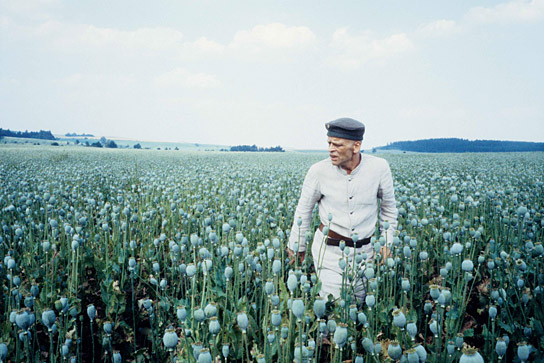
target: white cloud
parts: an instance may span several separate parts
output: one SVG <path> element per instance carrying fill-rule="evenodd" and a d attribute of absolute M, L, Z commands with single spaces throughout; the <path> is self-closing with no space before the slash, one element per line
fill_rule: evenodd
<path fill-rule="evenodd" d="M 213 88 L 218 87 L 222 84 L 214 75 L 203 73 L 192 73 L 183 68 L 177 68 L 171 71 L 166 72 L 156 77 L 154 81 L 157 86 L 162 87 L 179 86 L 189 88 Z"/>
<path fill-rule="evenodd" d="M 430 37 L 435 38 L 448 36 L 452 35 L 457 34 L 463 31 L 462 27 L 452 20 L 440 19 L 441 20 L 436 20 L 426 24 L 421 25 L 417 30 L 416 33 L 426 37 Z"/>
<path fill-rule="evenodd" d="M 180 59 L 187 60 L 195 60 L 204 58 L 209 57 L 215 57 L 224 55 L 225 50 L 226 46 L 205 37 L 201 37 L 194 41 L 184 42 L 178 50 L 178 54 Z"/>
<path fill-rule="evenodd" d="M 279 23 L 273 23 L 264 25 L 258 25 L 250 30 L 242 30 L 237 32 L 229 46 L 234 49 L 248 50 L 254 52 L 269 48 L 275 49 L 296 48 L 305 47 L 314 43 L 316 38 L 314 34 L 309 28 L 302 26 L 289 26 Z"/>
<path fill-rule="evenodd" d="M 332 56 L 329 60 L 331 64 L 348 70 L 357 68 L 368 61 L 373 60 L 380 60 L 402 53 L 412 50 L 414 46 L 412 42 L 406 33 L 398 33 L 382 39 L 376 39 L 369 31 L 358 35 L 351 35 L 346 28 L 342 28 L 335 31 L 333 35 L 332 48 L 336 50 L 337 54 Z"/>
<path fill-rule="evenodd" d="M 78 89 L 86 92 L 95 91 L 99 93 L 109 90 L 130 89 L 136 87 L 138 84 L 138 80 L 134 75 L 110 74 L 78 73 L 74 73 L 64 77 L 53 81 L 54 83 L 72 91 Z"/>
<path fill-rule="evenodd" d="M 111 48 L 119 50 L 155 51 L 172 49 L 180 46 L 183 34 L 175 29 L 162 27 L 150 28 L 140 28 L 133 30 L 121 30 L 113 28 L 96 27 L 92 25 L 73 25 L 56 22 L 49 22 L 44 24 L 37 29 L 37 33 L 42 35 L 51 37 L 53 44 L 61 47 L 96 48 Z"/>
<path fill-rule="evenodd" d="M 4 14 L 9 14 L 12 16 L 21 17 L 25 19 L 33 19 L 41 20 L 51 18 L 58 5 L 60 4 L 60 0 L 0 0 L 0 8 Z"/>
<path fill-rule="evenodd" d="M 192 45 L 196 49 L 201 52 L 215 54 L 223 52 L 225 48 L 225 46 L 221 44 L 214 41 L 210 40 L 205 37 L 201 37 L 196 40 L 196 41 L 189 43 L 188 44 Z"/>
<path fill-rule="evenodd" d="M 538 21 L 544 18 L 544 0 L 513 0 L 509 2 L 499 4 L 493 7 L 475 7 L 469 10 L 466 16 L 467 20 L 477 23 L 497 23 L 501 24 L 516 23 L 533 22 Z"/>

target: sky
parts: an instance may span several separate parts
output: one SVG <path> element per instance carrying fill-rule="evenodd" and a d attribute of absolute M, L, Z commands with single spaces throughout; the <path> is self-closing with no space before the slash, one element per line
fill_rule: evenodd
<path fill-rule="evenodd" d="M 252 144 L 300 149 L 326 149 L 326 122 L 342 117 L 356 118 L 367 126 L 362 148 L 381 146 L 394 141 L 449 137 L 544 142 L 544 0 L 480 1 L 423 0 L 339 1 L 305 0 L 197 0 L 115 0 L 71 1 L 65 0 L 0 0 L 0 128 L 15 130 L 51 130 L 55 135 L 71 132 L 144 140 L 227 145 Z"/>

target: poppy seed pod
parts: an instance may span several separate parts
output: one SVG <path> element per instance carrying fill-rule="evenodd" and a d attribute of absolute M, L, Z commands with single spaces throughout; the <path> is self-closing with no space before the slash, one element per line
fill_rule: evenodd
<path fill-rule="evenodd" d="M 387 352 L 390 358 L 394 359 L 393 360 L 399 360 L 402 354 L 402 349 L 397 341 L 393 340 L 394 341 L 391 341 L 387 349 Z"/>
<path fill-rule="evenodd" d="M 204 312 L 207 318 L 209 318 L 217 315 L 217 308 L 215 303 L 213 302 L 209 302 L 204 309 Z"/>
<path fill-rule="evenodd" d="M 13 258 L 9 258 L 7 264 L 8 269 L 11 270 L 15 269 L 16 268 L 16 264 L 14 259 Z"/>
<path fill-rule="evenodd" d="M 463 250 L 463 246 L 461 243 L 457 242 L 456 242 L 451 246 L 450 250 L 450 254 L 457 256 L 461 254 Z"/>
<path fill-rule="evenodd" d="M 439 333 L 439 326 L 436 320 L 435 319 L 431 319 L 430 324 L 429 322 L 429 327 L 431 331 L 435 337 L 438 337 Z"/>
<path fill-rule="evenodd" d="M 201 342 L 196 342 L 191 345 L 192 349 L 193 356 L 198 362 L 198 357 L 203 348 L 203 343 Z"/>
<path fill-rule="evenodd" d="M 183 306 L 179 306 L 176 311 L 176 315 L 178 319 L 180 322 L 184 322 L 186 318 L 187 314 L 186 308 Z"/>
<path fill-rule="evenodd" d="M 524 341 L 520 343 L 518 343 L 517 354 L 517 355 L 521 362 L 525 362 L 528 359 L 531 352 L 531 346 L 529 345 Z"/>
<path fill-rule="evenodd" d="M 205 314 L 203 309 L 199 308 L 193 312 L 193 317 L 197 322 L 201 322 L 205 320 L 206 318 Z"/>
<path fill-rule="evenodd" d="M 192 277 L 196 274 L 197 270 L 195 265 L 193 264 L 195 263 L 189 263 L 186 268 L 186 272 L 187 276 L 191 278 Z"/>
<path fill-rule="evenodd" d="M 496 318 L 497 314 L 497 309 L 494 305 L 490 305 L 488 311 L 489 316 L 493 321 Z"/>
<path fill-rule="evenodd" d="M 15 322 L 19 328 L 26 331 L 30 327 L 31 323 L 31 319 L 30 315 L 26 309 L 17 312 L 15 318 Z"/>
<path fill-rule="evenodd" d="M 268 279 L 265 283 L 264 288 L 264 292 L 268 295 L 270 295 L 274 293 L 274 283 L 273 279 Z"/>
<path fill-rule="evenodd" d="M 228 358 L 230 352 L 230 348 L 229 344 L 223 344 L 222 347 L 221 351 L 224 358 Z"/>
<path fill-rule="evenodd" d="M 202 269 L 204 274 L 206 274 L 210 271 L 212 270 L 213 264 L 212 260 L 208 258 L 206 258 L 202 263 Z"/>
<path fill-rule="evenodd" d="M 455 346 L 454 341 L 450 340 L 447 343 L 446 348 L 449 356 L 452 356 L 454 354 L 455 350 Z"/>
<path fill-rule="evenodd" d="M 277 328 L 281 325 L 281 320 L 282 320 L 281 316 L 281 312 L 278 310 L 273 310 L 271 316 L 271 322 L 274 327 Z"/>
<path fill-rule="evenodd" d="M 507 349 L 507 345 L 504 339 L 505 338 L 500 337 L 498 339 L 497 337 L 497 342 L 495 348 L 495 350 L 500 359 L 502 359 L 506 353 Z"/>
<path fill-rule="evenodd" d="M 406 328 L 407 333 L 410 335 L 412 341 L 414 341 L 417 334 L 417 326 L 415 322 L 415 321 L 412 321 L 412 320 L 407 323 Z"/>
<path fill-rule="evenodd" d="M 469 259 L 465 259 L 462 263 L 461 268 L 462 266 L 462 270 L 466 272 L 470 272 L 473 270 L 474 266 L 473 261 Z"/>
<path fill-rule="evenodd" d="M 313 305 L 313 309 L 315 314 L 318 319 L 320 319 L 322 318 L 324 314 L 326 309 L 326 305 L 324 299 L 321 297 L 316 297 L 316 298 Z"/>
<path fill-rule="evenodd" d="M 320 319 L 318 320 L 319 324 L 319 330 L 320 334 L 324 334 L 326 332 L 327 326 L 326 321 L 324 319 Z"/>
<path fill-rule="evenodd" d="M 163 336 L 163 343 L 168 350 L 173 351 L 177 344 L 179 339 L 174 329 L 172 328 L 167 328 Z"/>
<path fill-rule="evenodd" d="M 410 290 L 410 282 L 408 278 L 402 278 L 401 281 L 401 288 L 404 292 L 408 292 L 406 291 Z"/>
<path fill-rule="evenodd" d="M 110 335 L 112 333 L 113 327 L 112 323 L 108 321 L 106 321 L 103 326 L 103 330 L 105 334 Z"/>
<path fill-rule="evenodd" d="M 435 301 L 439 298 L 440 294 L 439 287 L 438 285 L 430 285 L 430 295 Z"/>
<path fill-rule="evenodd" d="M 476 349 L 471 347 L 468 347 L 463 349 L 463 353 L 459 359 L 459 363 L 484 363 L 484 359 L 483 358 Z"/>
<path fill-rule="evenodd" d="M 55 312 L 52 310 L 47 310 L 42 313 L 42 323 L 50 330 L 55 322 L 56 318 Z"/>
<path fill-rule="evenodd" d="M 411 255 L 412 252 L 409 246 L 404 246 L 403 249 L 403 253 L 404 257 L 408 259 L 409 257 L 410 259 Z"/>
<path fill-rule="evenodd" d="M 305 307 L 304 303 L 302 299 L 298 298 L 299 299 L 295 299 L 292 303 L 292 307 L 291 308 L 293 313 L 298 320 L 300 320 L 303 315 L 304 315 Z"/>
<path fill-rule="evenodd" d="M 393 323 L 398 327 L 402 329 L 404 329 L 404 328 L 406 324 L 406 318 L 402 311 L 399 309 L 395 309 L 392 314 L 393 316 Z"/>
<path fill-rule="evenodd" d="M 349 315 L 350 319 L 354 322 L 356 322 L 358 317 L 357 316 L 357 306 L 355 304 L 351 304 L 349 308 Z"/>
<path fill-rule="evenodd" d="M 200 350 L 198 357 L 197 363 L 211 363 L 212 361 L 212 357 L 210 352 L 208 348 L 204 348 Z"/>
<path fill-rule="evenodd" d="M 420 361 L 419 357 L 415 348 L 413 348 L 406 350 L 406 354 L 407 362 L 410 363 L 419 363 Z"/>
<path fill-rule="evenodd" d="M 242 330 L 243 333 L 245 333 L 249 324 L 249 321 L 246 313 L 244 312 L 239 312 L 237 315 L 237 323 Z"/>
<path fill-rule="evenodd" d="M 458 350 L 460 350 L 463 346 L 464 341 L 464 337 L 462 333 L 458 333 L 455 339 L 455 344 Z"/>
<path fill-rule="evenodd" d="M 369 353 L 373 354 L 374 352 L 374 345 L 371 339 L 367 337 L 365 337 L 362 341 L 362 345 L 366 352 Z"/>
<path fill-rule="evenodd" d="M 270 247 L 268 248 L 267 249 L 267 257 L 270 262 L 274 257 L 275 255 L 275 250 L 271 247 Z"/>
<path fill-rule="evenodd" d="M 232 267 L 230 266 L 228 266 L 225 268 L 224 275 L 227 281 L 232 278 L 234 271 Z"/>
<path fill-rule="evenodd" d="M 283 339 L 287 339 L 289 332 L 289 328 L 287 324 L 282 324 L 281 331 L 281 338 Z"/>
<path fill-rule="evenodd" d="M 292 295 L 298 286 L 298 282 L 297 278 L 294 274 L 290 273 L 287 280 L 287 287 Z"/>
<path fill-rule="evenodd" d="M 335 320 L 333 319 L 329 319 L 327 322 L 327 329 L 330 333 L 334 333 L 336 329 L 337 325 Z"/>
<path fill-rule="evenodd" d="M 87 308 L 87 314 L 89 318 L 91 321 L 92 322 L 96 316 L 96 309 L 94 305 L 93 304 L 89 304 Z"/>
<path fill-rule="evenodd" d="M 130 257 L 128 262 L 129 264 L 129 269 L 134 269 L 134 268 L 136 265 L 136 261 L 134 257 Z"/>
<path fill-rule="evenodd" d="M 364 326 L 366 326 L 368 323 L 367 317 L 365 313 L 361 311 L 362 312 L 359 312 L 357 316 L 358 322 Z"/>
<path fill-rule="evenodd" d="M 348 331 L 347 330 L 347 325 L 343 323 L 339 323 L 334 333 L 333 339 L 336 345 L 341 349 L 342 349 L 345 344 L 347 340 Z"/>
<path fill-rule="evenodd" d="M 427 357 L 427 353 L 425 348 L 420 344 L 419 344 L 415 346 L 416 353 L 418 354 L 418 355 L 420 362 L 426 362 Z"/>
<path fill-rule="evenodd" d="M 34 284 L 33 284 L 30 289 L 30 291 L 31 295 L 35 298 L 38 297 L 39 293 L 40 290 L 38 285 Z"/>
<path fill-rule="evenodd" d="M 220 325 L 218 321 L 216 316 L 212 316 L 209 320 L 208 328 L 211 334 L 216 335 L 219 333 L 220 329 Z"/>
<path fill-rule="evenodd" d="M 375 297 L 373 293 L 370 292 L 366 294 L 365 301 L 366 305 L 369 307 L 369 311 L 375 305 L 376 301 Z"/>

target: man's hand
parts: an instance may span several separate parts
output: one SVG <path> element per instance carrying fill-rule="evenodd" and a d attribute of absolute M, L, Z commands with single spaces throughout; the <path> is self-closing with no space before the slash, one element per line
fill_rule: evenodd
<path fill-rule="evenodd" d="M 289 248 L 287 248 L 287 251 L 289 259 L 289 263 L 292 264 L 295 262 L 295 252 Z M 300 259 L 301 264 L 302 262 L 303 261 L 305 256 L 305 252 L 299 252 L 298 255 Z"/>
<path fill-rule="evenodd" d="M 380 249 L 380 253 L 382 256 L 382 264 L 385 264 L 387 259 L 387 258 L 392 256 L 390 251 L 386 245 Z"/>

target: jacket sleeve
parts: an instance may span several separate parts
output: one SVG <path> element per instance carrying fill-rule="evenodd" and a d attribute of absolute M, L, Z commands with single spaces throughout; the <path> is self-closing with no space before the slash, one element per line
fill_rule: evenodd
<path fill-rule="evenodd" d="M 306 249 L 306 234 L 309 230 L 313 211 L 315 205 L 321 197 L 317 172 L 314 167 L 311 167 L 304 180 L 301 193 L 294 216 L 294 220 L 289 239 L 288 245 L 289 249 L 296 251 L 296 245 L 298 242 L 298 252 L 304 252 Z"/>
<path fill-rule="evenodd" d="M 388 245 L 392 243 L 395 232 L 397 228 L 397 219 L 398 211 L 396 205 L 393 182 L 391 171 L 388 163 L 386 162 L 386 166 L 381 174 L 379 190 L 378 191 L 378 196 L 381 200 L 380 207 L 380 214 L 379 219 L 381 236 L 385 237 Z M 386 232 L 384 229 L 384 222 L 389 222 L 389 227 Z"/>

